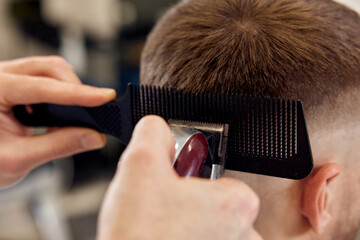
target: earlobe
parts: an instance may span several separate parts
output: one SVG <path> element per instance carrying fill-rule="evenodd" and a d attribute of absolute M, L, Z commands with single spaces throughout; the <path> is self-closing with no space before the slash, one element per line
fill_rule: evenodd
<path fill-rule="evenodd" d="M 315 232 L 320 233 L 322 232 L 331 220 L 331 216 L 327 209 L 328 202 L 327 199 L 327 187 L 330 181 L 338 175 L 340 171 L 340 166 L 335 163 L 329 163 L 315 169 L 311 174 L 305 181 L 305 186 L 302 198 L 302 204 L 301 209 L 302 213 L 308 220 L 311 226 Z"/>

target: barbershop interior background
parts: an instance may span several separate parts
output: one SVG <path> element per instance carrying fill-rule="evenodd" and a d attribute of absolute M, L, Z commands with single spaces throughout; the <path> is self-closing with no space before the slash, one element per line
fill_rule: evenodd
<path fill-rule="evenodd" d="M 139 70 L 140 54 L 147 35 L 156 21 L 168 7 L 177 2 L 176 0 L 32 0 L 0 0 L 0 60 L 4 60 L 37 55 L 60 55 L 73 65 L 76 71 L 84 83 L 98 86 L 115 88 L 120 97 L 129 82 L 137 83 L 139 79 Z M 0 191 L 0 240 L 30 240 L 34 239 L 85 240 L 95 239 L 97 214 L 104 194 L 116 168 L 118 159 L 124 147 L 112 138 L 108 137 L 108 144 L 104 149 L 74 156 L 70 158 L 56 160 L 37 169 L 16 186 Z M 360 11 L 360 0 L 338 0 L 344 3 Z"/>

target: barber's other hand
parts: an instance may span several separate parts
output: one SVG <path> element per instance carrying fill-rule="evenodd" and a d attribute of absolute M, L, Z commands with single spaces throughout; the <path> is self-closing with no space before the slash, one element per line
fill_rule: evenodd
<path fill-rule="evenodd" d="M 0 62 L 0 187 L 9 185 L 17 181 L 27 174 L 30 170 L 50 160 L 81 152 L 95 149 L 103 147 L 105 143 L 105 136 L 91 129 L 70 127 L 58 129 L 50 129 L 46 134 L 35 136 L 30 136 L 30 129 L 21 125 L 13 116 L 12 107 L 19 104 L 31 104 L 43 102 L 70 105 L 95 106 L 103 104 L 115 98 L 116 94 L 114 90 L 97 88 L 83 85 L 74 72 L 73 68 L 60 57 L 53 56 L 49 57 L 34 57 L 21 59 L 10 61 Z"/>
<path fill-rule="evenodd" d="M 256 219 L 259 207 L 259 200 L 255 193 L 244 183 L 236 180 L 223 178 L 215 181 L 210 181 L 206 179 L 194 178 L 185 179 L 179 177 L 171 167 L 171 163 L 174 156 L 174 141 L 169 128 L 165 121 L 159 117 L 153 116 L 147 116 L 138 123 L 134 130 L 132 138 L 119 163 L 118 169 L 105 197 L 98 221 L 98 240 L 110 240 L 114 239 L 131 240 L 206 240 L 260 240 L 261 238 L 253 228 L 253 223 Z"/>

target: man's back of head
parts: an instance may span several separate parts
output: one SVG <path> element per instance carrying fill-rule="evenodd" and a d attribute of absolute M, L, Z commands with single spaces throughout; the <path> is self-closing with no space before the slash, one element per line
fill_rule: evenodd
<path fill-rule="evenodd" d="M 226 174 L 246 180 L 259 193 L 263 206 L 256 226 L 266 239 L 352 239 L 359 222 L 360 209 L 356 202 L 360 196 L 357 185 L 360 181 L 356 173 L 360 168 L 360 155 L 354 147 L 360 144 L 360 48 L 360 18 L 356 13 L 334 2 L 325 0 L 186 0 L 173 7 L 159 22 L 149 37 L 143 53 L 141 65 L 141 83 L 169 86 L 192 92 L 233 92 L 299 99 L 303 100 L 308 123 L 315 164 L 314 172 L 306 179 L 300 182 L 231 172 Z M 327 192 L 335 196 L 328 198 Z"/>

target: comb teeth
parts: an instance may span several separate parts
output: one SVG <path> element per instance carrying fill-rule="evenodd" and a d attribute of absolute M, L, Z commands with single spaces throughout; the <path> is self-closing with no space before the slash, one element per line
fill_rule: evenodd
<path fill-rule="evenodd" d="M 232 125 L 233 129 L 231 130 L 238 134 L 232 138 L 236 142 L 232 145 L 234 152 L 249 156 L 282 159 L 288 158 L 296 155 L 296 106 L 295 101 L 274 99 L 248 96 L 241 96 L 236 96 L 234 107 L 234 116 L 237 117 L 237 124 Z"/>
<path fill-rule="evenodd" d="M 286 159 L 297 154 L 297 139 L 296 135 L 297 123 L 297 105 L 295 101 L 275 99 L 230 93 L 231 94 L 192 94 L 167 88 L 161 88 L 153 86 L 132 86 L 130 90 L 132 99 L 133 126 L 144 116 L 150 114 L 161 115 L 165 120 L 176 119 L 201 122 L 222 123 L 229 124 L 229 151 L 235 154 L 260 158 Z"/>

